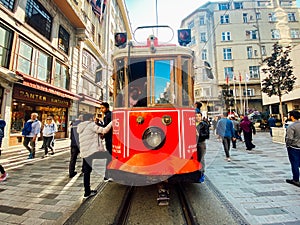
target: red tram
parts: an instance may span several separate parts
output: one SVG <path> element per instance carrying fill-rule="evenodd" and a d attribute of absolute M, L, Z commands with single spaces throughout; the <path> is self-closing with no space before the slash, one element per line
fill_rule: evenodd
<path fill-rule="evenodd" d="M 113 55 L 114 77 L 114 93 L 112 161 L 107 168 L 111 177 L 117 182 L 128 185 L 147 185 L 163 181 L 174 182 L 197 182 L 201 176 L 201 165 L 197 158 L 196 141 L 195 116 L 193 93 L 193 52 L 190 48 L 173 44 L 160 44 L 154 35 L 150 35 L 145 45 L 136 45 L 130 42 L 121 46 Z M 188 41 L 188 30 L 178 30 L 179 40 L 185 45 Z M 126 35 L 119 32 L 116 36 L 117 41 L 126 41 Z"/>

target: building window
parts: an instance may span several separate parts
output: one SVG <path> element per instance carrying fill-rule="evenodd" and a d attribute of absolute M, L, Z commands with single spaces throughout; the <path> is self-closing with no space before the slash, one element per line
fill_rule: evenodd
<path fill-rule="evenodd" d="M 91 26 L 91 36 L 94 43 L 95 41 L 95 26 L 93 23 Z"/>
<path fill-rule="evenodd" d="M 278 29 L 274 29 L 272 30 L 271 31 L 271 35 L 272 39 L 280 39 L 280 31 Z"/>
<path fill-rule="evenodd" d="M 288 18 L 288 21 L 291 22 L 295 22 L 296 20 L 296 18 L 295 13 L 289 13 L 287 14 Z"/>
<path fill-rule="evenodd" d="M 299 29 L 292 29 L 290 30 L 291 38 L 296 39 L 300 38 L 300 34 Z"/>
<path fill-rule="evenodd" d="M 267 6 L 271 6 L 271 2 L 267 0 L 261 0 L 263 1 L 258 1 L 257 4 L 259 6 L 263 6 L 261 7 Z"/>
<path fill-rule="evenodd" d="M 0 3 L 6 7 L 8 9 L 12 11 L 13 11 L 14 7 L 14 4 L 15 0 L 0 0 Z"/>
<path fill-rule="evenodd" d="M 191 43 L 190 41 L 189 46 L 195 45 L 196 43 L 195 37 L 194 35 L 191 39 Z"/>
<path fill-rule="evenodd" d="M 10 60 L 12 43 L 13 36 L 13 32 L 10 30 L 0 25 L 0 66 L 3 67 L 8 68 Z"/>
<path fill-rule="evenodd" d="M 202 95 L 203 97 L 207 97 L 211 96 L 211 88 L 202 88 Z"/>
<path fill-rule="evenodd" d="M 230 9 L 230 4 L 228 3 L 219 3 L 218 6 L 219 6 L 219 10 L 226 10 Z"/>
<path fill-rule="evenodd" d="M 100 84 L 103 80 L 102 73 L 103 69 L 102 71 L 102 67 L 103 66 L 99 65 L 96 70 L 96 74 L 95 81 L 96 84 Z"/>
<path fill-rule="evenodd" d="M 69 72 L 68 71 L 68 67 L 59 62 L 56 61 L 55 63 L 55 67 L 54 82 L 54 86 L 59 87 L 64 89 L 69 90 L 70 78 Z"/>
<path fill-rule="evenodd" d="M 277 20 L 276 15 L 273 11 L 273 13 L 269 13 L 268 18 L 269 16 L 269 22 L 276 22 Z"/>
<path fill-rule="evenodd" d="M 85 69 L 86 70 L 84 71 L 93 76 L 92 80 L 96 80 L 94 79 L 96 72 L 96 71 L 98 67 L 100 64 L 92 54 L 85 50 L 83 50 L 83 59 L 82 64 Z"/>
<path fill-rule="evenodd" d="M 243 88 L 243 95 L 246 96 L 255 96 L 255 90 L 250 88 L 248 90 L 247 88 L 247 93 L 245 88 L 244 90 Z"/>
<path fill-rule="evenodd" d="M 243 2 L 234 2 L 234 9 L 243 9 Z"/>
<path fill-rule="evenodd" d="M 65 52 L 67 54 L 68 54 L 69 48 L 69 44 L 70 34 L 61 26 L 59 27 L 58 44 L 58 48 Z"/>
<path fill-rule="evenodd" d="M 51 16 L 46 10 L 38 1 L 34 0 L 28 0 L 26 6 L 25 17 L 25 21 L 42 35 L 48 39 L 49 41 L 50 39 L 52 23 L 53 18 Z"/>
<path fill-rule="evenodd" d="M 267 55 L 266 51 L 266 47 L 265 46 L 261 46 L 261 53 L 264 57 L 265 56 Z"/>
<path fill-rule="evenodd" d="M 52 63 L 52 59 L 50 56 L 43 52 L 38 50 L 36 50 L 37 60 L 37 78 L 41 80 L 46 82 L 50 82 L 51 69 Z"/>
<path fill-rule="evenodd" d="M 247 55 L 248 59 L 254 58 L 253 57 L 253 50 L 251 46 L 248 46 L 247 49 Z"/>
<path fill-rule="evenodd" d="M 256 30 L 247 30 L 246 33 L 246 38 L 252 40 L 256 40 L 258 37 L 258 31 Z"/>
<path fill-rule="evenodd" d="M 17 70 L 24 73 L 32 76 L 40 80 L 50 83 L 51 81 L 50 79 L 52 63 L 52 59 L 49 55 L 38 49 L 31 46 L 25 42 L 21 40 L 20 43 L 19 51 L 17 55 Z"/>
<path fill-rule="evenodd" d="M 291 0 L 284 0 L 280 1 L 280 6 L 293 6 L 293 1 Z"/>
<path fill-rule="evenodd" d="M 202 33 L 200 33 L 200 42 L 206 42 L 206 33 L 204 32 Z"/>
<path fill-rule="evenodd" d="M 223 24 L 228 24 L 229 22 L 229 15 L 222 15 L 220 18 L 220 23 Z"/>
<path fill-rule="evenodd" d="M 231 48 L 224 48 L 223 51 L 223 59 L 226 60 L 232 60 L 232 52 Z"/>
<path fill-rule="evenodd" d="M 101 34 L 98 34 L 98 46 L 101 50 Z"/>
<path fill-rule="evenodd" d="M 190 29 L 194 28 L 194 21 L 192 21 L 188 23 L 188 29 Z"/>
<path fill-rule="evenodd" d="M 224 77 L 226 81 L 228 77 L 229 80 L 231 80 L 233 79 L 233 67 L 225 67 L 224 70 Z"/>
<path fill-rule="evenodd" d="M 221 36 L 222 40 L 223 41 L 230 41 L 231 39 L 231 33 L 229 32 L 222 32 L 222 38 Z"/>
<path fill-rule="evenodd" d="M 248 23 L 248 14 L 247 13 L 243 13 L 243 23 Z"/>
<path fill-rule="evenodd" d="M 31 68 L 33 57 L 33 48 L 25 42 L 21 41 L 20 44 L 18 58 L 17 70 L 18 70 L 26 74 L 30 75 L 31 73 Z"/>
<path fill-rule="evenodd" d="M 199 21 L 199 25 L 202 26 L 200 25 L 205 25 L 205 16 L 200 16 Z"/>
<path fill-rule="evenodd" d="M 258 79 L 260 78 L 259 71 L 260 67 L 258 66 L 249 66 L 250 78 L 251 79 Z"/>
<path fill-rule="evenodd" d="M 261 14 L 262 13 L 258 12 L 254 15 L 256 15 L 256 19 L 259 20 L 261 19 Z"/>
<path fill-rule="evenodd" d="M 207 60 L 207 50 L 205 49 L 203 49 L 201 53 L 201 56 L 202 60 Z"/>

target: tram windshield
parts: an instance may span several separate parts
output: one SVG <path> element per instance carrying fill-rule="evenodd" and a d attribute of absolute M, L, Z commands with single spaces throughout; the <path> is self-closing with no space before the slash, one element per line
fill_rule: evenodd
<path fill-rule="evenodd" d="M 174 61 L 172 60 L 156 60 L 154 63 L 154 99 L 156 104 L 170 103 L 174 103 L 175 102 L 174 75 Z"/>
<path fill-rule="evenodd" d="M 191 59 L 182 57 L 182 58 L 175 57 L 173 58 L 134 58 L 130 59 L 129 66 L 127 66 L 127 58 L 119 59 L 115 61 L 116 68 L 115 81 L 115 108 L 132 107 L 150 107 L 167 105 L 182 106 L 190 106 L 192 103 L 190 96 L 192 92 L 192 77 L 188 75 L 192 73 L 188 72 L 189 65 L 192 61 Z"/>

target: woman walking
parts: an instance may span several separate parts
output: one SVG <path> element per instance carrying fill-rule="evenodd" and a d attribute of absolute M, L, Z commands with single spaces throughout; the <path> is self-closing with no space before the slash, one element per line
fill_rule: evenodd
<path fill-rule="evenodd" d="M 246 150 L 251 150 L 256 147 L 255 146 L 252 142 L 252 132 L 255 136 L 256 132 L 255 128 L 253 124 L 249 119 L 248 116 L 245 116 L 240 124 L 240 134 L 243 130 L 245 144 L 246 146 Z"/>
<path fill-rule="evenodd" d="M 54 122 L 52 117 L 50 116 L 48 117 L 47 118 L 42 132 L 43 134 L 43 140 L 44 144 L 45 154 L 42 158 L 48 156 L 48 148 L 49 150 L 50 148 L 52 156 L 54 154 L 53 143 L 55 134 L 57 131 L 57 126 Z"/>

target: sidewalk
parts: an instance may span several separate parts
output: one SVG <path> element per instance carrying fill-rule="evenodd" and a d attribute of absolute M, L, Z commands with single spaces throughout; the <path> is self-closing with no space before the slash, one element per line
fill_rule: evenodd
<path fill-rule="evenodd" d="M 32 225 L 47 224 L 63 224 L 68 218 L 81 204 L 84 191 L 83 186 L 83 178 L 79 175 L 81 171 L 81 159 L 78 158 L 76 169 L 78 173 L 74 178 L 69 179 L 68 169 L 70 153 L 70 143 L 67 138 L 66 140 L 56 140 L 55 147 L 56 150 L 54 155 L 43 159 L 40 157 L 44 154 L 43 150 L 36 150 L 36 158 L 32 160 L 28 160 L 28 151 L 21 146 L 11 148 L 3 150 L 3 154 L 0 158 L 0 162 L 4 167 L 9 175 L 6 181 L 0 183 L 0 224 L 28 224 Z M 92 172 L 91 181 L 91 187 L 95 188 L 103 181 L 103 175 Z M 104 172 L 104 161 L 101 166 Z M 36 146 L 40 147 L 42 144 L 41 142 Z"/>
<path fill-rule="evenodd" d="M 250 152 L 245 150 L 244 143 L 238 141 L 236 150 L 231 150 L 232 162 L 224 161 L 224 152 L 221 144 L 213 134 L 207 143 L 206 168 L 207 184 L 211 183 L 232 206 L 238 210 L 251 225 L 271 224 L 275 225 L 284 224 L 292 225 L 300 224 L 300 188 L 286 183 L 284 179 L 291 178 L 291 172 L 284 144 L 273 143 L 268 132 L 259 132 L 254 136 L 255 150 Z M 83 179 L 78 173 L 72 180 L 68 176 L 68 168 L 70 153 L 69 140 L 56 141 L 56 154 L 42 160 L 43 150 L 38 150 L 34 160 L 27 160 L 28 152 L 21 146 L 4 150 L 0 160 L 9 174 L 9 178 L 5 181 L 0 183 L 0 224 L 63 224 L 82 203 L 83 192 Z M 93 172 L 91 178 L 91 185 L 94 189 L 103 183 L 103 173 L 98 173 Z M 105 164 L 103 160 L 96 165 L 104 172 Z M 77 164 L 77 172 L 81 172 L 81 159 L 79 158 Z M 201 184 L 196 184 L 201 188 Z"/>
<path fill-rule="evenodd" d="M 253 138 L 256 148 L 252 151 L 247 151 L 244 142 L 237 142 L 237 150 L 231 149 L 231 157 L 232 161 L 228 162 L 224 160 L 225 156 L 222 145 L 213 135 L 207 144 L 206 167 L 206 174 L 211 182 L 222 194 L 244 217 L 251 225 L 264 224 L 287 224 L 292 225 L 300 224 L 300 188 L 285 182 L 285 179 L 292 179 L 290 164 L 288 160 L 287 152 L 284 144 L 276 143 L 272 142 L 269 132 L 258 132 Z"/>

